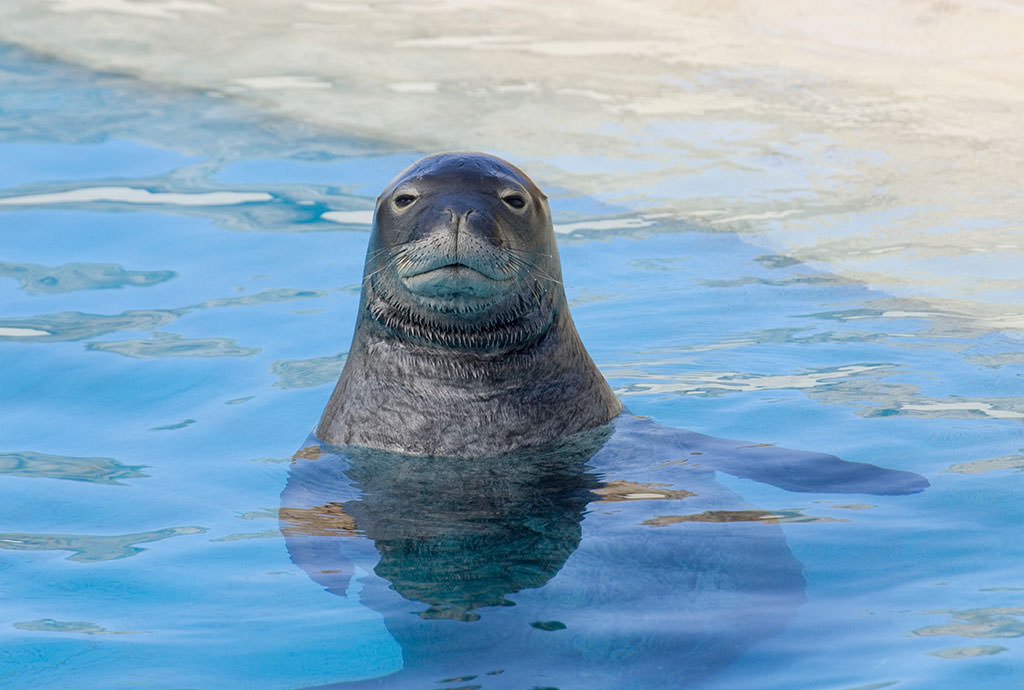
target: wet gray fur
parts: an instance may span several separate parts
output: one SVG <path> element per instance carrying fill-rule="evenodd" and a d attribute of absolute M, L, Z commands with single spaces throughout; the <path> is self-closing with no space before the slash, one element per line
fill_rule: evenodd
<path fill-rule="evenodd" d="M 337 446 L 359 446 L 426 456 L 469 457 L 492 455 L 544 443 L 604 424 L 620 412 L 621 406 L 581 343 L 568 310 L 547 198 L 524 173 L 501 159 L 483 154 L 453 153 L 427 157 L 401 173 L 379 196 L 366 260 L 359 314 L 347 362 L 315 433 L 322 441 Z"/>

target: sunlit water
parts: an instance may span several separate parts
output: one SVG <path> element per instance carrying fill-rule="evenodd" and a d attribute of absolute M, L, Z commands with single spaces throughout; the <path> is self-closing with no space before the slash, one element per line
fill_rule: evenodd
<path fill-rule="evenodd" d="M 387 675 L 407 662 L 385 612 L 371 607 L 390 582 L 371 572 L 377 552 L 365 537 L 348 537 L 354 569 L 344 597 L 306 574 L 277 523 L 293 451 L 302 446 L 329 394 L 351 336 L 372 199 L 393 174 L 424 152 L 414 137 L 349 137 L 236 104 L 225 97 L 104 75 L 4 47 L 0 52 L 0 526 L 0 573 L 5 603 L 0 619 L 0 675 L 4 687 L 293 688 Z M 715 667 L 701 687 L 713 689 L 1020 688 L 1024 680 L 1020 472 L 1024 467 L 1024 347 L 1014 321 L 1019 274 L 1008 273 L 976 310 L 948 308 L 949 291 L 869 288 L 839 261 L 768 248 L 694 206 L 666 204 L 665 197 L 687 198 L 685 178 L 651 190 L 649 207 L 636 177 L 616 183 L 615 156 L 565 162 L 573 176 L 542 166 L 536 176 L 549 193 L 559 235 L 566 287 L 584 343 L 631 411 L 669 427 L 826 453 L 928 476 L 932 487 L 909 497 L 799 493 L 719 472 L 712 485 L 741 498 L 757 525 L 785 535 L 785 568 L 801 570 L 807 590 L 769 633 Z M 530 660 L 512 644 L 488 649 L 483 673 L 477 651 L 450 652 L 435 687 L 495 687 Z M 800 197 L 739 173 L 700 176 L 700 202 L 731 203 L 733 215 Z M 699 157 L 745 159 L 761 171 L 774 154 L 751 154 L 735 142 L 762 125 L 706 120 L 699 128 L 672 128 L 673 141 L 702 141 Z M 703 524 L 662 518 L 694 513 L 681 493 L 667 515 L 641 490 L 623 523 L 652 543 L 670 543 Z M 516 609 L 532 613 L 550 591 L 540 585 L 509 596 L 519 607 L 481 606 L 478 621 L 436 621 L 468 636 L 491 621 L 511 620 L 560 645 L 558 620 L 516 620 Z M 832 215 L 854 231 L 901 215 L 844 200 Z M 658 565 L 639 548 L 603 564 L 643 584 Z M 1007 210 L 1020 199 L 1008 185 L 995 185 L 992 227 L 1014 240 Z M 781 167 L 793 189 L 815 187 L 805 151 Z M 555 586 L 591 585 L 595 575 L 570 557 Z M 831 144 L 820 160 L 856 168 L 868 153 Z M 588 530 L 610 513 L 593 503 L 583 524 L 585 555 Z M 531 171 L 536 152 L 519 160 L 506 140 L 501 151 Z M 725 607 L 721 624 L 739 630 L 743 619 Z M 609 185 L 578 184 L 588 168 Z M 964 227 L 981 221 L 966 215 L 952 219 Z M 705 594 L 714 601 L 714 565 Z M 192 9 L 200 3 L 149 3 Z M 664 688 L 684 677 L 668 671 Z M 637 478 L 658 479 L 642 466 Z"/>

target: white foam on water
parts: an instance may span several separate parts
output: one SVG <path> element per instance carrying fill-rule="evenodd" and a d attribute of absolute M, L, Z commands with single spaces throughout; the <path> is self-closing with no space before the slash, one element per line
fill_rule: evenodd
<path fill-rule="evenodd" d="M 193 193 L 164 193 L 129 187 L 89 187 L 60 192 L 4 197 L 0 197 L 0 205 L 15 206 L 102 202 L 116 202 L 132 204 L 152 204 L 186 206 L 223 206 L 273 200 L 273 195 L 261 192 L 215 192 Z"/>
<path fill-rule="evenodd" d="M 1000 409 L 989 403 L 981 401 L 964 401 L 962 402 L 932 402 L 924 404 L 903 404 L 901 409 L 923 412 L 937 412 L 964 411 L 975 412 L 989 417 L 1003 419 L 1024 419 L 1024 413 L 1011 410 Z"/>
<path fill-rule="evenodd" d="M 14 327 L 0 327 L 0 337 L 31 337 L 52 335 L 49 332 L 37 329 Z"/>
<path fill-rule="evenodd" d="M 696 372 L 667 381 L 653 381 L 635 384 L 628 390 L 617 390 L 619 396 L 660 394 L 701 395 L 710 391 L 725 392 L 744 392 L 778 390 L 802 390 L 816 388 L 863 374 L 871 374 L 889 369 L 884 365 L 847 365 L 830 370 L 788 375 L 760 375 L 737 372 L 714 372 L 708 373 Z M 611 376 L 615 376 L 613 367 L 605 367 Z"/>
<path fill-rule="evenodd" d="M 321 215 L 322 219 L 333 222 L 347 224 L 363 224 L 370 225 L 373 221 L 373 213 L 370 209 L 363 211 L 336 211 L 326 212 Z"/>

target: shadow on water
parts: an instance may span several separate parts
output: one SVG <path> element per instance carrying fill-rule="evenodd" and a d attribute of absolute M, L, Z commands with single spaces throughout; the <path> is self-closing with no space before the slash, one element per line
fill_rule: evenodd
<path fill-rule="evenodd" d="M 551 446 L 492 458 L 450 460 L 311 444 L 296 454 L 282 498 L 281 525 L 292 560 L 331 594 L 354 597 L 383 615 L 389 631 L 402 646 L 404 669 L 394 676 L 328 687 L 430 688 L 439 686 L 495 689 L 539 687 L 614 689 L 685 687 L 737 659 L 748 646 L 781 631 L 805 597 L 801 565 L 788 549 L 777 515 L 755 509 L 713 479 L 715 469 L 797 491 L 894 494 L 917 492 L 928 485 L 922 477 L 819 454 L 724 440 L 656 425 L 625 413 L 609 425 Z"/>

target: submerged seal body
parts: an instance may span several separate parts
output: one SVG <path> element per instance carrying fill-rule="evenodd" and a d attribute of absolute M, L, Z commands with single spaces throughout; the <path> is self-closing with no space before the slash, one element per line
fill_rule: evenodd
<path fill-rule="evenodd" d="M 478 457 L 542 444 L 609 422 L 622 407 L 584 348 L 569 314 L 547 198 L 521 170 L 497 157 L 475 153 L 447 153 L 426 157 L 399 174 L 378 197 L 373 228 L 366 259 L 359 313 L 346 365 L 315 432 L 320 440 L 336 446 L 358 446 L 425 456 Z"/>
<path fill-rule="evenodd" d="M 370 680 L 346 682 L 374 674 L 353 672 L 323 679 L 334 690 L 423 690 L 461 679 L 480 690 L 519 690 L 545 687 L 566 690 L 660 690 L 693 687 L 737 659 L 752 645 L 779 634 L 804 600 L 803 568 L 787 544 L 780 521 L 816 519 L 790 510 L 762 510 L 732 491 L 715 477 L 722 472 L 796 492 L 897 495 L 921 491 L 928 483 L 917 475 L 844 460 L 828 455 L 708 436 L 668 427 L 623 412 L 609 424 L 551 443 L 489 457 L 440 459 L 362 448 L 331 448 L 312 441 L 295 456 L 281 500 L 280 524 L 291 559 L 331 595 L 352 598 L 379 614 L 402 656 L 391 667 L 398 672 Z M 786 496 L 780 503 L 809 501 Z"/>

